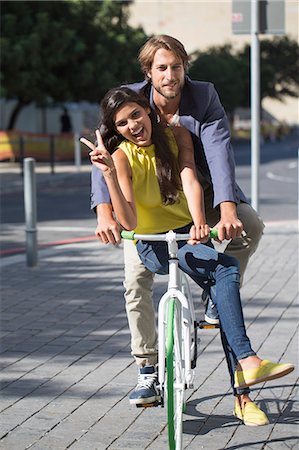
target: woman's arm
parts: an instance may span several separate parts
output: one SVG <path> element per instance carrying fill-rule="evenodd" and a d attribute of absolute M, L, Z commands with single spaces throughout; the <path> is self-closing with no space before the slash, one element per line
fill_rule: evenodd
<path fill-rule="evenodd" d="M 206 223 L 204 203 L 204 196 L 202 186 L 201 186 L 197 177 L 194 155 L 193 143 L 189 131 L 183 127 L 176 127 L 172 129 L 179 149 L 179 164 L 183 190 L 187 200 L 188 205 L 193 221 L 195 229 L 191 234 L 194 232 L 197 240 L 198 238 L 203 242 L 207 240 L 209 235 L 209 228 Z"/>
<path fill-rule="evenodd" d="M 127 157 L 121 149 L 116 150 L 111 157 L 104 145 L 99 130 L 97 130 L 96 133 L 98 143 L 97 147 L 85 138 L 81 138 L 81 142 L 85 144 L 92 150 L 89 154 L 92 162 L 98 169 L 102 171 L 104 177 L 109 191 L 114 212 L 121 226 L 127 230 L 133 230 L 137 224 L 137 217 L 134 199 L 131 168 L 128 161 Z"/>
<path fill-rule="evenodd" d="M 133 230 L 137 225 L 137 217 L 135 205 L 132 181 L 132 171 L 127 157 L 121 149 L 117 149 L 113 154 L 112 157 L 115 169 L 107 178 L 104 174 L 109 191 L 114 211 L 118 220 L 124 229 L 129 230 Z"/>

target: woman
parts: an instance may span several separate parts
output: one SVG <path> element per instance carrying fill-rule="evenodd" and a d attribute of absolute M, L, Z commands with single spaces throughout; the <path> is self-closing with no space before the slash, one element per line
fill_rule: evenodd
<path fill-rule="evenodd" d="M 294 369 L 293 364 L 276 364 L 259 358 L 254 351 L 246 334 L 239 293 L 239 273 L 238 262 L 233 258 L 215 251 L 209 239 L 209 227 L 206 223 L 202 188 L 197 178 L 191 137 L 188 131 L 183 128 L 164 128 L 156 121 L 155 112 L 151 110 L 146 99 L 127 87 L 113 89 L 107 93 L 102 103 L 102 117 L 101 132 L 96 130 L 97 146 L 85 139 L 81 139 L 91 150 L 90 155 L 92 163 L 103 172 L 109 191 L 115 215 L 123 228 L 141 233 L 162 233 L 171 229 L 181 232 L 190 232 L 191 238 L 188 242 L 179 242 L 179 265 L 200 287 L 209 292 L 218 310 L 221 326 L 222 340 L 233 354 L 235 363 L 232 378 L 233 388 L 246 387 L 286 375 Z M 141 260 L 150 271 L 157 273 L 168 273 L 168 257 L 166 242 L 148 242 L 137 241 L 137 249 Z M 159 399 L 159 393 L 156 387 L 156 370 L 154 366 L 146 366 L 139 369 L 140 380 L 130 396 L 130 403 L 148 403 Z M 240 406 L 235 404 L 235 414 L 240 418 Z"/>

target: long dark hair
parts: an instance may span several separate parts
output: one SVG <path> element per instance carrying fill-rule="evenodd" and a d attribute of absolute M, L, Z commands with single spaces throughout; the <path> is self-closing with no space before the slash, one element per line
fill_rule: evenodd
<path fill-rule="evenodd" d="M 163 126 L 158 123 L 156 113 L 152 109 L 149 115 L 152 125 L 152 142 L 155 146 L 155 155 L 158 181 L 163 202 L 165 205 L 172 204 L 178 201 L 179 196 L 179 192 L 182 188 L 179 173 L 178 159 L 171 150 L 168 138 L 166 134 Z M 118 87 L 108 91 L 101 103 L 102 116 L 100 126 L 100 130 L 104 144 L 108 151 L 112 154 L 117 147 L 124 139 L 122 135 L 118 133 L 115 127 L 115 115 L 118 109 L 128 103 L 135 103 L 145 109 L 150 107 L 147 99 L 142 95 L 126 87 Z"/>

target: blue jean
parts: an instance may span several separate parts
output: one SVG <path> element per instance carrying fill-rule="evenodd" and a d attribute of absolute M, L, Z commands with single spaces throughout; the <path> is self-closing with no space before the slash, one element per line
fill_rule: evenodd
<path fill-rule="evenodd" d="M 226 357 L 231 379 L 231 383 L 235 394 L 248 394 L 249 388 L 235 390 L 234 386 L 234 374 L 238 360 L 256 354 L 251 347 L 250 341 L 246 333 L 241 303 L 239 288 L 239 263 L 235 258 L 218 252 L 214 249 L 212 243 L 202 244 L 192 246 L 183 241 L 177 243 L 179 248 L 178 255 L 179 267 L 195 281 L 200 287 L 208 292 L 217 308 L 220 320 L 221 336 L 222 343 Z M 168 274 L 168 251 L 166 242 L 153 242 L 137 241 L 137 248 L 140 258 L 145 266 L 151 271 L 155 273 L 164 274 Z M 189 231 L 190 225 L 175 231 L 183 233 Z"/>

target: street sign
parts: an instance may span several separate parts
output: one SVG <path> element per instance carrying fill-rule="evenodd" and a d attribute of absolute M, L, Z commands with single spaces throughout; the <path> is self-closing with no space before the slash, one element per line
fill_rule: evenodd
<path fill-rule="evenodd" d="M 281 35 L 285 34 L 285 0 L 259 0 L 259 34 L 266 34 Z M 232 28 L 233 34 L 251 34 L 251 0 L 238 0 L 240 1 L 233 0 L 232 7 Z"/>

